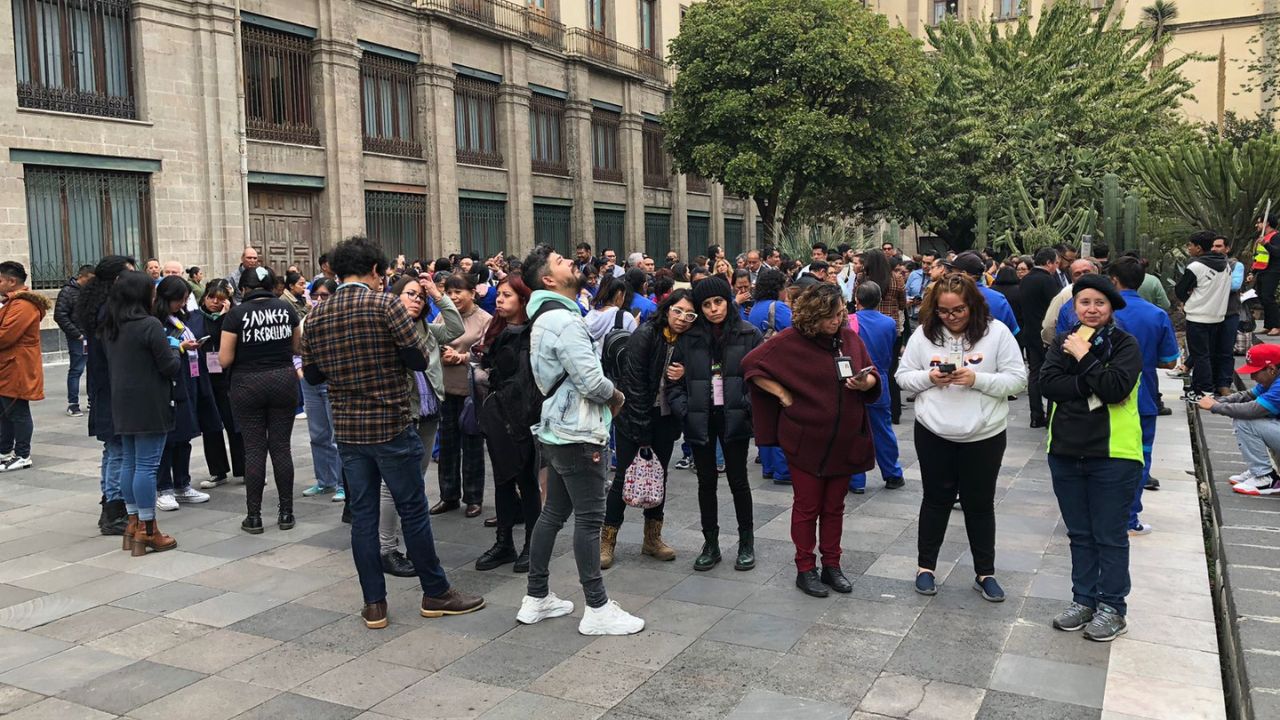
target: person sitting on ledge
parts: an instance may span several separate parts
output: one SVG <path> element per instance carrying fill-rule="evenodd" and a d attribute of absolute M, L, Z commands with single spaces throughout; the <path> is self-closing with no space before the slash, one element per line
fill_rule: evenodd
<path fill-rule="evenodd" d="M 1280 345 L 1261 344 L 1251 347 L 1246 355 L 1246 364 L 1237 371 L 1240 375 L 1248 374 L 1256 384 L 1252 389 L 1221 397 L 1201 397 L 1197 403 L 1199 407 L 1212 413 L 1232 418 L 1234 434 L 1247 467 L 1244 472 L 1229 478 L 1235 492 L 1248 495 L 1270 495 L 1280 493 L 1280 476 L 1273 467 L 1269 451 L 1280 451 L 1280 383 L 1275 382 L 1280 373 Z"/>

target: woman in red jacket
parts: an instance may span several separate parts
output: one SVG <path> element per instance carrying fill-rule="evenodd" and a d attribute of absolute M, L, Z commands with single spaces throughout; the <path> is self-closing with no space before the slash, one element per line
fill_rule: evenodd
<path fill-rule="evenodd" d="M 838 285 L 819 284 L 802 291 L 793 306 L 793 325 L 751 352 L 743 361 L 744 377 L 751 386 L 754 431 L 757 445 L 780 445 L 791 470 L 794 496 L 791 531 L 796 550 L 797 587 L 810 596 L 827 597 L 827 586 L 840 593 L 851 593 L 852 585 L 839 568 L 844 501 L 849 476 L 873 468 L 874 454 L 866 406 L 880 397 L 880 377 L 859 336 L 847 326 L 847 312 Z M 822 573 L 816 569 L 815 543 L 822 553 Z"/>

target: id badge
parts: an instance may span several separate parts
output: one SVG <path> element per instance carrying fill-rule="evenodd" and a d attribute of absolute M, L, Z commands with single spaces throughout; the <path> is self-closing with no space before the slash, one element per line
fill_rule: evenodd
<path fill-rule="evenodd" d="M 1087 399 L 1088 411 L 1092 412 L 1099 409 L 1104 405 L 1103 401 L 1094 394 L 1090 394 Z"/>
<path fill-rule="evenodd" d="M 724 406 L 724 385 L 722 376 L 719 374 L 712 375 L 712 383 L 713 405 L 720 406 Z"/>
<path fill-rule="evenodd" d="M 838 380 L 842 382 L 854 378 L 856 374 L 851 357 L 840 356 L 835 358 L 835 362 Z"/>
<path fill-rule="evenodd" d="M 219 374 L 223 372 L 217 352 L 206 353 L 206 364 L 209 374 Z"/>

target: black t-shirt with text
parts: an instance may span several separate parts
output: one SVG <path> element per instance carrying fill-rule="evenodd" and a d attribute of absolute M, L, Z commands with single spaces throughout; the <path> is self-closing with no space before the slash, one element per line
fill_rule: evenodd
<path fill-rule="evenodd" d="M 299 315 L 289 303 L 275 297 L 255 298 L 251 298 L 230 310 L 223 321 L 222 331 L 237 335 L 237 341 L 233 371 L 255 372 L 293 366 L 293 351 L 292 338 L 293 330 L 299 323 Z"/>

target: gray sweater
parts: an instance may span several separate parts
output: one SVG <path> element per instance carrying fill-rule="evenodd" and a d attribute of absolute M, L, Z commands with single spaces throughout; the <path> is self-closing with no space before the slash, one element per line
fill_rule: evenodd
<path fill-rule="evenodd" d="M 1260 419 L 1273 416 L 1271 411 L 1258 402 L 1252 390 L 1246 390 L 1220 398 L 1210 411 L 1214 414 L 1221 415 L 1235 419 Z"/>

